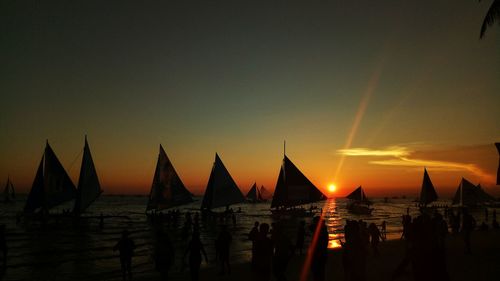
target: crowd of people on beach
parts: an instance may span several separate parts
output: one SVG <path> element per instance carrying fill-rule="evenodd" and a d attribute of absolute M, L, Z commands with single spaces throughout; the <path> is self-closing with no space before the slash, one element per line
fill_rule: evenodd
<path fill-rule="evenodd" d="M 463 239 L 465 255 L 472 253 L 471 238 L 474 230 L 485 231 L 489 229 L 490 214 L 487 208 L 484 212 L 484 220 L 479 226 L 466 207 L 456 211 L 445 207 L 443 215 L 435 209 L 421 209 L 420 214 L 413 218 L 409 213 L 409 208 L 402 218 L 403 229 L 401 236 L 405 246 L 405 253 L 400 262 L 394 269 L 391 280 L 400 280 L 409 266 L 414 280 L 436 280 L 445 281 L 450 279 L 446 264 L 446 237 L 450 234 L 460 235 Z M 263 281 L 270 280 L 272 276 L 278 281 L 286 281 L 289 262 L 294 255 L 309 255 L 310 263 L 307 268 L 315 281 L 325 281 L 325 270 L 328 253 L 329 236 L 325 222 L 321 216 L 316 216 L 308 228 L 305 221 L 299 221 L 293 238 L 289 226 L 285 227 L 285 221 L 275 220 L 272 224 L 256 222 L 248 234 L 248 239 L 252 244 L 250 269 L 255 280 Z M 164 226 L 181 226 L 181 236 L 188 242 L 182 257 L 182 269 L 188 266 L 192 281 L 198 281 L 202 261 L 209 262 L 205 246 L 200 237 L 200 222 L 219 224 L 217 237 L 212 241 L 215 248 L 215 259 L 219 274 L 231 274 L 231 244 L 233 240 L 230 225 L 236 226 L 237 222 L 236 213 L 231 208 L 222 213 L 202 212 L 190 212 L 182 213 L 178 210 L 171 210 L 165 213 L 153 213 L 148 216 L 154 230 L 152 260 L 162 280 L 168 280 L 169 274 L 175 263 L 175 248 L 170 236 L 170 231 L 165 231 Z M 375 257 L 380 256 L 379 243 L 386 240 L 387 224 L 384 220 L 380 226 L 360 220 L 347 220 L 344 229 L 344 241 L 340 240 L 342 256 L 342 266 L 346 281 L 366 281 L 367 256 L 371 255 Z M 132 260 L 136 245 L 125 228 L 113 250 L 118 251 L 123 280 L 132 280 Z M 5 226 L 0 224 L 0 273 L 5 271 L 7 263 L 7 248 Z M 499 229 L 495 209 L 491 216 L 491 228 Z M 306 236 L 311 236 L 310 245 L 305 248 Z M 183 225 L 178 223 L 184 215 Z M 103 221 L 101 213 L 101 225 Z"/>

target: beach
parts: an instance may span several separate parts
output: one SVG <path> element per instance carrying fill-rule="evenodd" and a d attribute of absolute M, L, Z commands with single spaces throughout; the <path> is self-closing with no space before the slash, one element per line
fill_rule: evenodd
<path fill-rule="evenodd" d="M 468 280 L 483 281 L 499 280 L 500 274 L 500 231 L 495 230 L 475 231 L 472 237 L 472 249 L 473 253 L 469 255 L 464 253 L 464 246 L 461 234 L 449 235 L 446 242 L 447 248 L 447 266 L 450 279 L 456 281 Z M 391 240 L 380 243 L 380 256 L 375 257 L 370 253 L 367 258 L 367 280 L 380 281 L 390 279 L 394 271 L 402 260 L 405 252 L 405 245 L 403 240 Z M 222 280 L 236 280 L 240 281 L 255 280 L 248 262 L 233 265 L 231 274 L 221 275 L 211 260 L 212 266 L 201 270 L 200 281 Z M 330 249 L 326 269 L 326 280 L 345 280 L 342 265 L 342 248 Z M 289 281 L 299 280 L 305 257 L 294 255 L 290 261 L 286 275 Z M 189 271 L 173 270 L 170 276 L 172 280 L 190 280 Z M 145 274 L 137 273 L 133 280 L 160 280 L 159 276 L 155 271 Z M 411 272 L 411 265 L 397 280 L 413 280 Z M 310 274 L 307 280 L 312 280 Z"/>

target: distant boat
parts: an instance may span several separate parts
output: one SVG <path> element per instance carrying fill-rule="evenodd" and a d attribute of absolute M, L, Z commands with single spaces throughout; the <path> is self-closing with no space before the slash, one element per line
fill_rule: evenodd
<path fill-rule="evenodd" d="M 227 207 L 231 205 L 243 202 L 245 198 L 238 187 L 219 157 L 217 153 L 216 153 L 214 162 L 208 182 L 202 201 L 201 208 L 203 210 L 209 210 L 220 207 Z"/>
<path fill-rule="evenodd" d="M 327 197 L 310 181 L 305 176 L 290 160 L 285 154 L 282 163 L 277 181 L 276 186 L 271 204 L 271 212 L 275 215 L 290 215 L 301 216 L 312 215 L 312 213 L 307 211 L 303 208 L 295 208 L 299 206 L 320 201 Z"/>
<path fill-rule="evenodd" d="M 186 188 L 166 154 L 162 146 L 160 145 L 159 153 L 152 185 L 146 210 L 160 210 L 175 207 L 193 202 L 192 195 Z"/>
<path fill-rule="evenodd" d="M 361 186 L 359 186 L 359 187 L 349 194 L 346 198 L 350 200 L 350 201 L 347 205 L 347 210 L 352 213 L 357 214 L 371 214 L 373 210 L 374 209 L 369 207 L 372 203 L 366 196 Z"/>
<path fill-rule="evenodd" d="M 256 183 L 254 183 L 248 192 L 246 196 L 246 200 L 249 202 L 253 203 L 257 203 L 258 202 L 260 198 L 259 197 L 259 192 L 257 188 Z"/>
<path fill-rule="evenodd" d="M 438 196 L 436 192 L 432 182 L 428 174 L 426 169 L 424 167 L 424 174 L 421 189 L 419 200 L 419 204 L 420 206 L 425 208 L 429 204 L 437 200 Z"/>
<path fill-rule="evenodd" d="M 86 136 L 85 137 L 85 141 L 82 162 L 80 172 L 79 179 L 74 208 L 73 212 L 78 215 L 84 212 L 100 195 L 103 191 L 101 188 L 99 181 Z"/>
<path fill-rule="evenodd" d="M 488 203 L 495 201 L 493 197 L 485 192 L 480 185 L 476 186 L 464 178 L 463 177 L 458 187 L 453 199 L 452 204 L 459 207 L 469 207 L 473 208 L 476 207 L 480 207 Z"/>
<path fill-rule="evenodd" d="M 500 185 L 500 143 L 495 143 L 495 145 L 498 151 L 499 155 L 499 163 L 497 173 L 497 180 L 496 184 L 499 185 Z"/>
<path fill-rule="evenodd" d="M 24 210 L 25 213 L 34 213 L 38 211 L 45 213 L 50 209 L 61 204 L 74 199 L 77 192 L 73 183 L 52 149 L 47 141 L 46 146 L 35 177 L 32 187 L 28 196 Z"/>
<path fill-rule="evenodd" d="M 4 201 L 8 203 L 9 202 L 13 202 L 15 199 L 15 190 L 13 185 L 10 179 L 10 177 L 8 177 L 7 180 L 4 190 Z"/>

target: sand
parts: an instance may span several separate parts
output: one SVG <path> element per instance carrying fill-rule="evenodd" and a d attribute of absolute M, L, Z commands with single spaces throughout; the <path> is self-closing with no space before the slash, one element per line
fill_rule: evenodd
<path fill-rule="evenodd" d="M 500 280 L 500 231 L 489 230 L 484 232 L 478 231 L 473 233 L 472 247 L 473 253 L 469 255 L 465 254 L 462 237 L 450 235 L 447 240 L 447 253 L 448 271 L 452 280 L 458 280 L 489 281 Z M 392 274 L 404 256 L 404 242 L 400 240 L 393 240 L 380 243 L 380 256 L 375 257 L 370 254 L 367 259 L 367 280 L 389 280 Z M 246 263 L 233 265 L 231 275 L 219 275 L 215 265 L 212 261 L 211 266 L 200 271 L 200 281 L 222 280 L 235 280 L 240 281 L 255 280 L 250 269 L 250 264 Z M 332 249 L 329 254 L 327 265 L 326 280 L 344 280 L 341 259 L 341 249 Z M 287 272 L 287 277 L 289 281 L 299 280 L 300 273 L 305 259 L 305 255 L 301 256 L 296 255 L 291 259 Z M 134 280 L 161 280 L 156 272 L 135 273 Z M 170 280 L 190 280 L 190 276 L 188 271 L 181 272 L 177 269 L 171 272 Z M 412 280 L 410 265 L 406 272 L 397 280 Z M 312 280 L 311 275 L 307 280 Z"/>

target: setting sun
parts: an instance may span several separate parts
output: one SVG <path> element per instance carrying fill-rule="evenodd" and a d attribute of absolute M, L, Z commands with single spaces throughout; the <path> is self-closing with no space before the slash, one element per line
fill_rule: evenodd
<path fill-rule="evenodd" d="M 332 183 L 328 185 L 328 191 L 332 193 L 336 191 L 336 185 Z"/>

